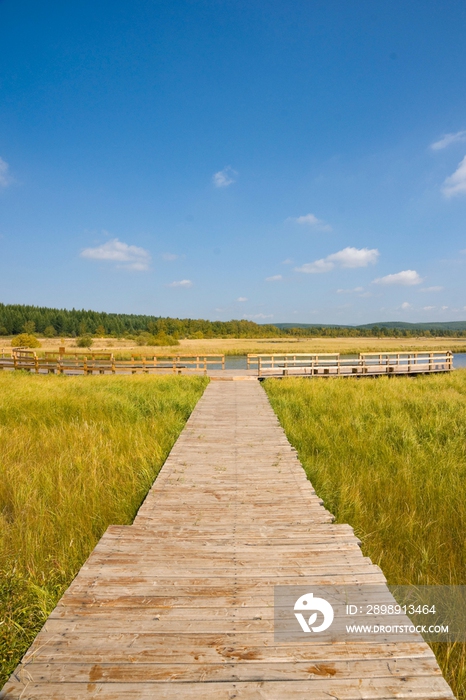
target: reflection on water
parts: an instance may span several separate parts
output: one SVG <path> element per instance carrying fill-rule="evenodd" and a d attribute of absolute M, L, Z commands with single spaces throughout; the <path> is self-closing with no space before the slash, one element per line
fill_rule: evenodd
<path fill-rule="evenodd" d="M 232 370 L 247 369 L 247 356 L 231 356 L 225 355 L 225 369 Z"/>
<path fill-rule="evenodd" d="M 466 367 L 466 353 L 454 353 L 453 361 L 453 365 L 455 369 L 458 368 L 462 368 Z"/>

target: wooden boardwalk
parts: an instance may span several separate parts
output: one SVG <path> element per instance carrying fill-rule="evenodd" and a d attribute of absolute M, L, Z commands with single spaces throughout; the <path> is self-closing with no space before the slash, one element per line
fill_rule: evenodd
<path fill-rule="evenodd" d="M 106 532 L 0 694 L 3 700 L 145 699 L 188 700 L 301 700 L 338 698 L 342 700 L 405 698 L 444 699 L 453 697 L 428 646 L 423 641 L 396 643 L 275 643 L 273 632 L 273 588 L 275 584 L 385 583 L 380 569 L 363 556 L 350 526 L 336 525 L 314 492 L 258 381 L 254 382 L 213 382 L 208 386 L 147 497 L 131 527 L 112 526 Z"/>
<path fill-rule="evenodd" d="M 45 352 L 45 357 L 39 357 L 35 351 L 22 348 L 13 348 L 9 354 L 0 350 L 0 370 L 12 371 L 21 370 L 39 374 L 85 375 L 152 374 L 192 374 L 207 375 L 213 379 L 229 380 L 256 377 L 262 380 L 268 377 L 302 376 L 307 378 L 320 377 L 348 377 L 412 375 L 453 371 L 453 354 L 449 351 L 413 352 L 360 353 L 357 357 L 346 357 L 336 353 L 310 354 L 306 353 L 284 354 L 248 354 L 243 369 L 226 369 L 225 355 L 212 355 L 134 356 L 129 360 L 116 360 L 112 353 Z"/>

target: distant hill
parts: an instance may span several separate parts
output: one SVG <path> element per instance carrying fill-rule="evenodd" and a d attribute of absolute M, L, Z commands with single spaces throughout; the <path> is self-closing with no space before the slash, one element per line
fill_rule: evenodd
<path fill-rule="evenodd" d="M 391 329 L 408 330 L 412 332 L 418 331 L 432 331 L 436 330 L 443 331 L 447 330 L 454 331 L 466 331 L 466 321 L 438 322 L 410 323 L 399 321 L 391 321 L 389 322 L 381 322 L 358 325 L 324 324 L 318 323 L 309 324 L 301 323 L 279 323 L 273 324 L 281 330 L 287 330 L 293 328 L 300 328 L 304 329 L 311 328 L 334 328 L 361 329 L 386 328 Z"/>
<path fill-rule="evenodd" d="M 376 326 L 381 327 L 411 330 L 466 330 L 466 321 L 436 322 L 416 323 L 399 322 L 396 321 L 392 322 L 385 322 L 373 323 L 357 326 L 359 328 L 372 328 Z"/>

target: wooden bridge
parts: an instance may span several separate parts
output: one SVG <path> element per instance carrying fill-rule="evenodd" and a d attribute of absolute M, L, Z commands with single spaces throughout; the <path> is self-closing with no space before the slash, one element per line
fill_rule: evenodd
<path fill-rule="evenodd" d="M 205 374 L 213 379 L 258 378 L 292 376 L 314 377 L 351 376 L 412 375 L 426 373 L 447 372 L 453 370 L 453 355 L 450 351 L 390 353 L 361 353 L 356 357 L 346 357 L 337 353 L 325 354 L 248 354 L 246 361 L 246 370 L 226 370 L 225 355 L 177 355 L 157 356 L 133 355 L 130 360 L 118 360 L 110 353 L 46 352 L 42 358 L 35 351 L 22 348 L 13 348 L 9 355 L 2 351 L 0 355 L 0 369 L 29 371 L 39 374 L 50 373 L 75 375 L 156 373 L 161 374 Z"/>
<path fill-rule="evenodd" d="M 363 555 L 351 527 L 335 523 L 314 492 L 258 381 L 254 382 L 210 382 L 131 526 L 112 526 L 106 532 L 0 694 L 2 700 L 77 700 L 96 698 L 103 700 L 260 700 L 360 700 L 406 698 L 432 700 L 450 700 L 454 697 L 440 672 L 431 649 L 416 635 L 408 642 L 392 643 L 381 637 L 379 642 L 275 642 L 273 629 L 275 585 L 379 584 L 386 591 L 383 572 Z"/>
<path fill-rule="evenodd" d="M 321 354 L 248 355 L 248 367 L 257 367 L 259 377 L 282 376 L 342 376 L 367 375 L 378 376 L 386 374 L 414 374 L 451 371 L 453 367 L 453 354 L 448 351 L 439 352 L 411 352 L 361 353 L 356 357 L 342 357 L 339 353 Z"/>

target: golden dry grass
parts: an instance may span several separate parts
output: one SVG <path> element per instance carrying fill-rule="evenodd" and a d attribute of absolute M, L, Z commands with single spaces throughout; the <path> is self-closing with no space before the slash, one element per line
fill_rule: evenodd
<path fill-rule="evenodd" d="M 360 352 L 394 352 L 448 350 L 456 352 L 466 352 L 466 338 L 323 338 L 301 339 L 286 338 L 256 339 L 227 339 L 181 340 L 179 346 L 160 347 L 138 346 L 134 341 L 110 338 L 98 338 L 94 339 L 91 351 L 76 347 L 76 340 L 64 339 L 66 350 L 83 352 L 102 351 L 112 352 L 117 356 L 131 357 L 131 353 L 150 356 L 159 354 L 170 355 L 184 354 L 193 355 L 216 354 L 233 355 L 283 353 L 327 353 L 356 354 Z M 39 338 L 42 345 L 40 352 L 57 351 L 62 340 Z M 11 350 L 11 339 L 5 339 L 4 348 L 8 354 Z"/>
<path fill-rule="evenodd" d="M 350 523 L 362 541 L 364 553 L 380 565 L 390 584 L 466 584 L 466 369 L 447 375 L 369 379 L 299 379 L 267 380 L 264 385 L 273 406 L 292 444 L 296 447 L 305 469 L 317 492 L 338 521 Z M 466 644 L 438 644 L 433 646 L 445 676 L 460 699 L 466 698 Z"/>
<path fill-rule="evenodd" d="M 0 373 L 0 688 L 14 669 L 64 590 L 73 578 L 109 524 L 130 524 L 166 457 L 207 383 L 203 377 L 83 377 L 31 376 L 18 373 Z"/>

